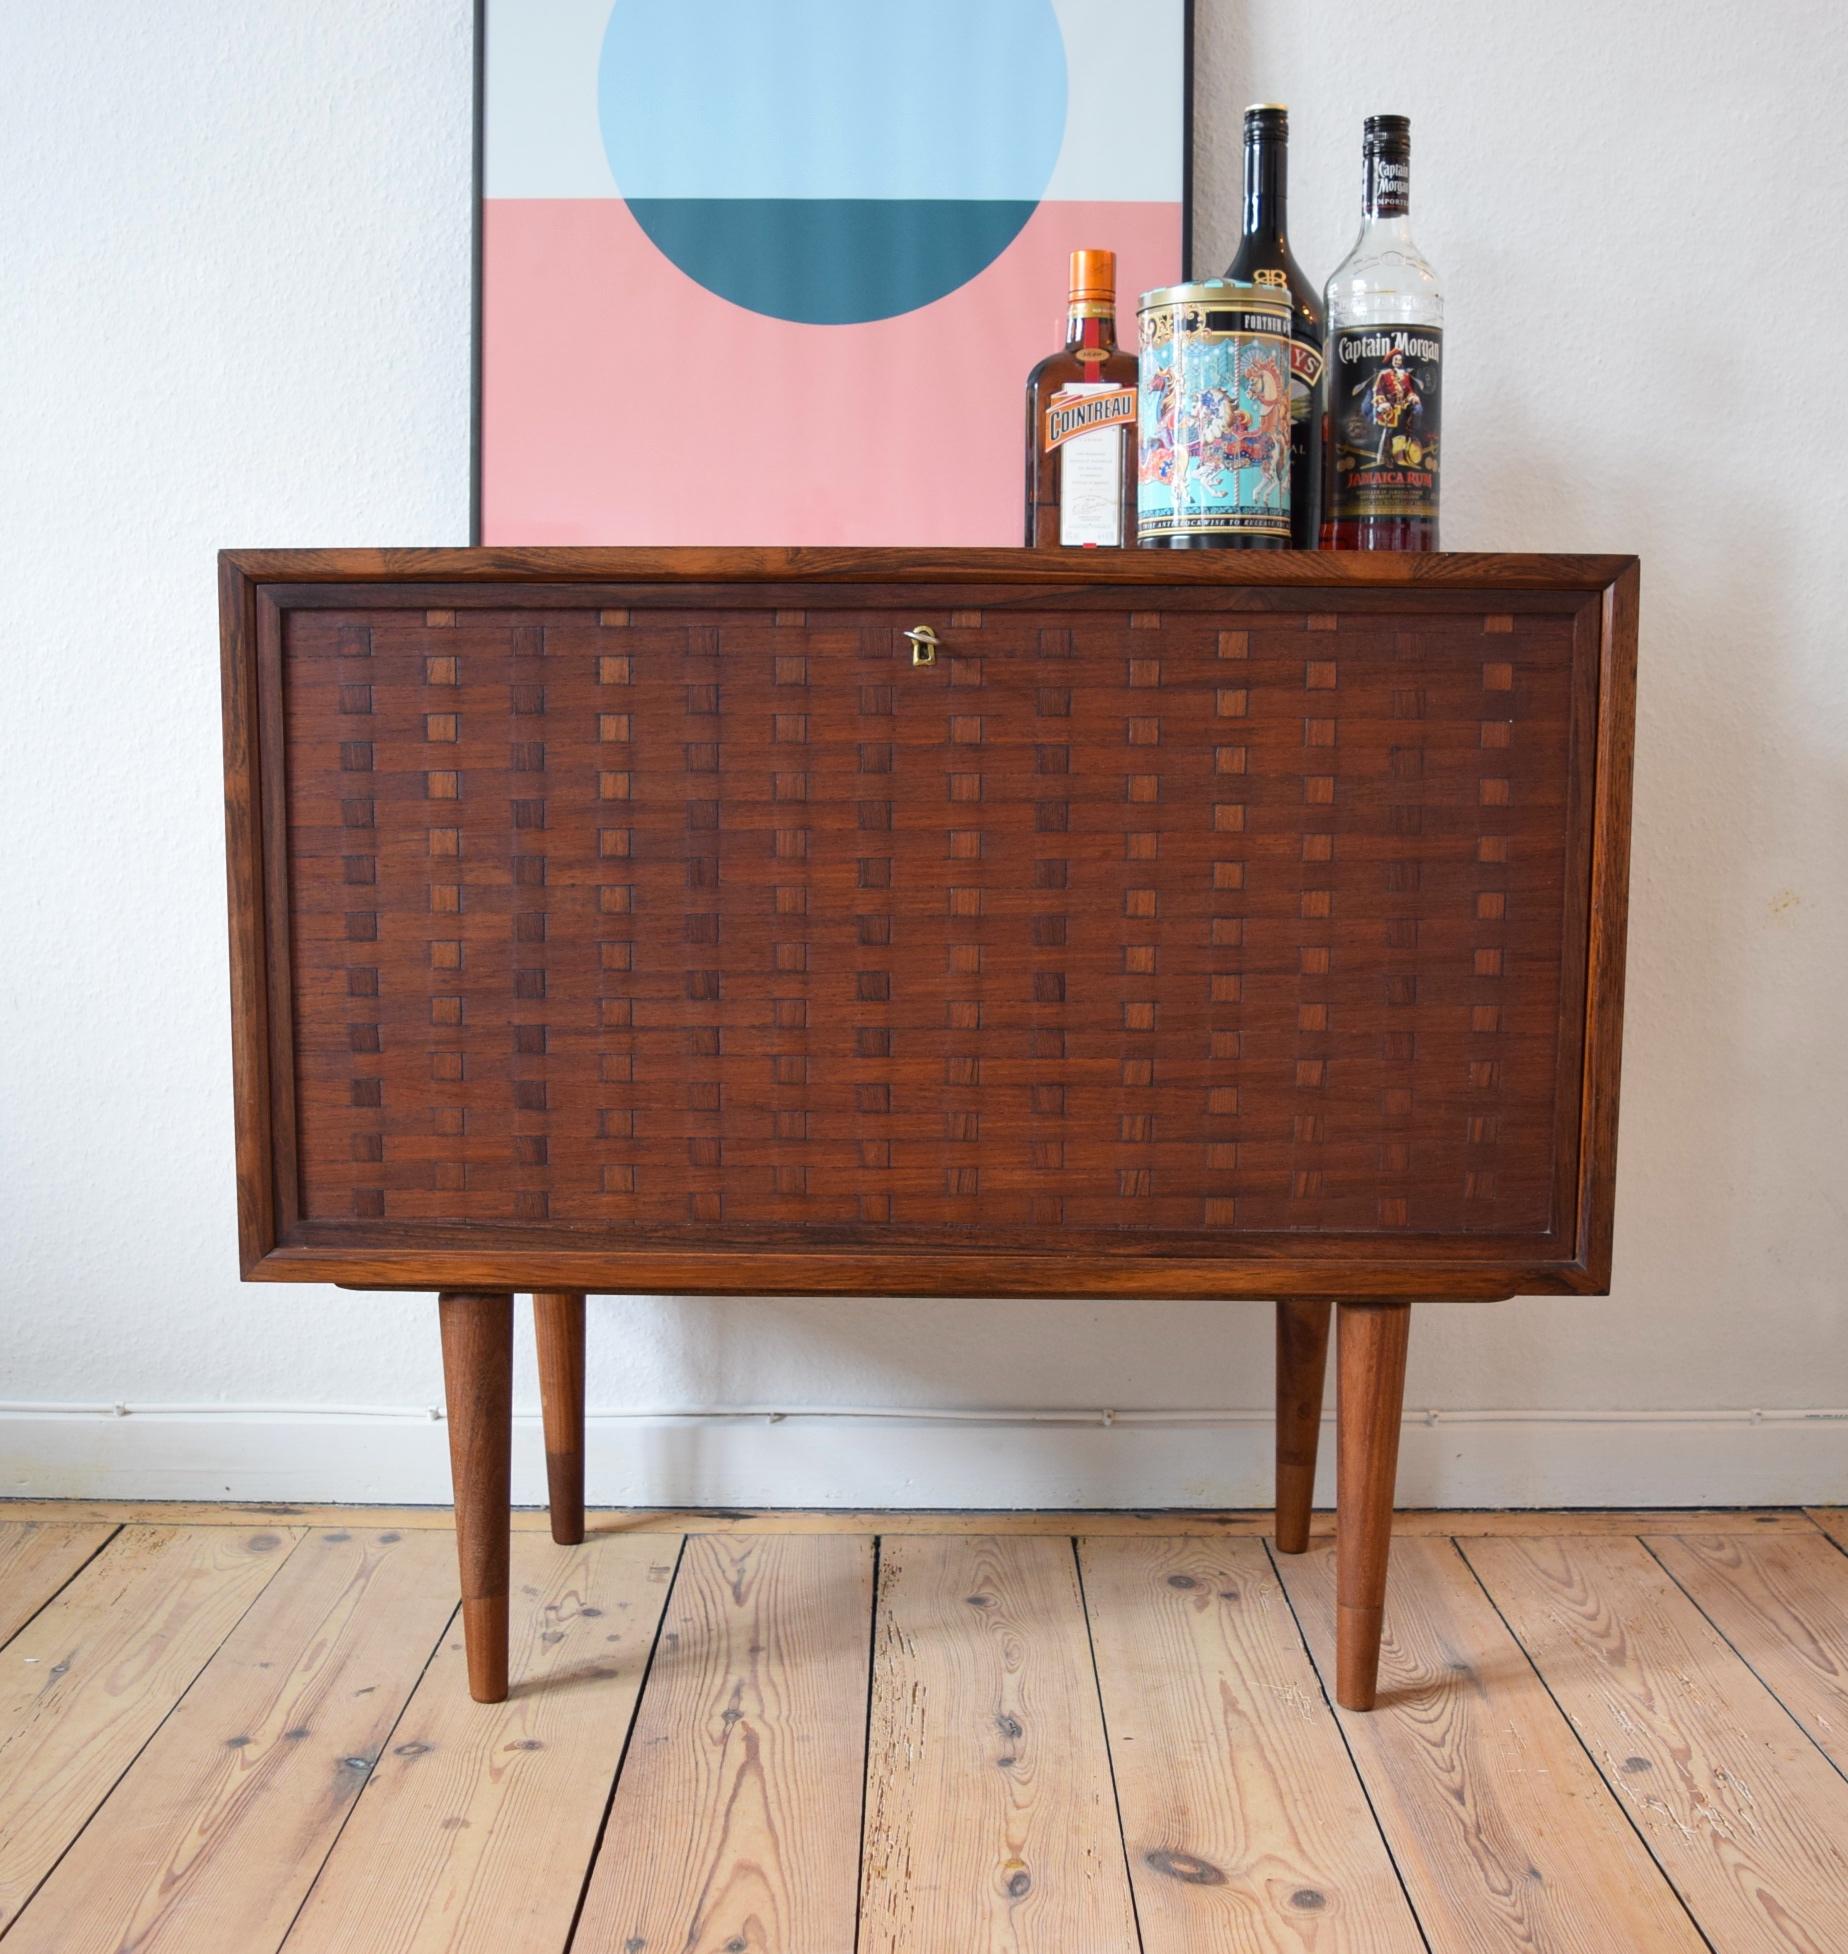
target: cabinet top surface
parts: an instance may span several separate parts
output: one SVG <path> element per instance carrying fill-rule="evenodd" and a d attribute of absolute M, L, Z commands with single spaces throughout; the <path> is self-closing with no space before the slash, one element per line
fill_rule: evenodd
<path fill-rule="evenodd" d="M 479 582 L 871 580 L 903 582 L 949 579 L 1063 585 L 1164 584 L 1177 586 L 1330 587 L 1393 589 L 1592 589 L 1614 584 L 1637 560 L 1622 554 L 1562 554 L 1120 550 L 841 548 L 506 548 L 230 549 L 220 555 L 227 568 L 256 581 Z"/>
<path fill-rule="evenodd" d="M 389 1285 L 926 1293 L 1483 1295 L 1602 1288 L 1608 1275 L 1636 586 L 1631 558 L 1127 552 L 553 550 L 229 552 L 222 558 L 241 1236 L 247 1274 Z M 919 669 L 904 634 L 922 621 L 941 649 Z"/>

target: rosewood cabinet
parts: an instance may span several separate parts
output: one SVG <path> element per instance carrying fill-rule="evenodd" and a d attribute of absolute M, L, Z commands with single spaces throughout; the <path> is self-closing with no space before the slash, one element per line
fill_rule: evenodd
<path fill-rule="evenodd" d="M 1606 1290 L 1610 1258 L 1635 650 L 1636 564 L 1629 558 L 1024 552 L 502 551 L 228 552 L 221 561 L 240 1232 L 245 1276 L 440 1291 L 472 1686 L 504 1694 L 511 1293 L 536 1291 L 555 1531 L 581 1532 L 583 1298 L 586 1292 L 1206 1296 L 1278 1305 L 1278 1544 L 1304 1546 L 1330 1316 L 1338 1313 L 1340 1698 L 1373 1699 L 1410 1302 Z"/>

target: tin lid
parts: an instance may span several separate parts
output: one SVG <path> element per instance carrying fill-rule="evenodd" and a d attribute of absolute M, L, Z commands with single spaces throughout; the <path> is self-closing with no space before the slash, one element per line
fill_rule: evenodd
<path fill-rule="evenodd" d="M 1261 287 L 1246 281 L 1217 277 L 1158 288 L 1142 293 L 1139 303 L 1139 310 L 1175 305 L 1235 304 L 1244 310 L 1260 310 L 1273 313 L 1287 322 L 1291 318 L 1292 306 L 1289 294 L 1274 287 Z"/>

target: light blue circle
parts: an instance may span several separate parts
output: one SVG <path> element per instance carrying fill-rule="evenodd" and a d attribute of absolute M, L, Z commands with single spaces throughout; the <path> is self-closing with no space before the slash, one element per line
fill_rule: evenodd
<path fill-rule="evenodd" d="M 965 283 L 1011 242 L 1046 189 L 1063 140 L 1068 102 L 1064 41 L 1050 0 L 616 0 L 604 36 L 598 76 L 600 130 L 617 187 L 657 246 L 699 282 L 740 304 L 781 317 L 836 323 L 903 313 Z"/>
<path fill-rule="evenodd" d="M 764 198 L 1039 199 L 1057 160 L 1067 114 L 1064 41 L 1050 0 L 615 0 L 604 39 L 599 74 L 599 121 L 616 185 L 625 198 Z"/>

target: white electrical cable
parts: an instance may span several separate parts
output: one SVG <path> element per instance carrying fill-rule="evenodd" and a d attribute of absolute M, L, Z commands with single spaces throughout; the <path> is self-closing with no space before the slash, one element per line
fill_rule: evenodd
<path fill-rule="evenodd" d="M 681 1405 L 587 1410 L 587 1423 L 680 1421 L 787 1421 L 792 1420 L 1084 1426 L 1169 1425 L 1246 1426 L 1273 1423 L 1269 1409 L 1196 1408 L 980 1407 Z M 0 1401 L 0 1417 L 124 1418 L 325 1419 L 427 1423 L 444 1419 L 442 1407 L 263 1403 L 163 1403 Z M 1428 1424 L 1744 1424 L 1848 1421 L 1848 1408 L 1728 1408 L 1627 1410 L 1482 1408 L 1478 1409 L 1406 1409 L 1405 1422 Z M 517 1410 L 516 1418 L 537 1419 L 537 1408 Z"/>

